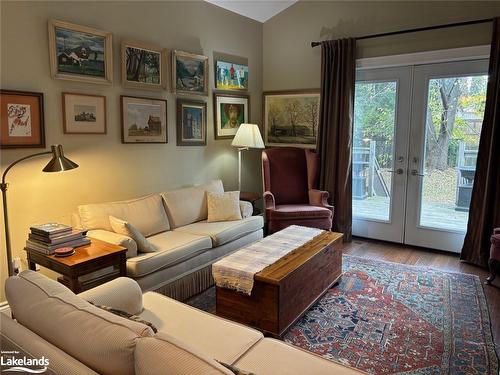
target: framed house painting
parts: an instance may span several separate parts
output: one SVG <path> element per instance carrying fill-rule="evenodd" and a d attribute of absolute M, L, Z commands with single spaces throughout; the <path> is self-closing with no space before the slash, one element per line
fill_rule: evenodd
<path fill-rule="evenodd" d="M 112 34 L 108 32 L 99 30 L 89 27 L 77 25 L 62 21 L 54 20 L 50 20 L 48 24 L 49 46 L 50 64 L 52 77 L 58 79 L 107 84 L 111 84 L 113 80 L 113 71 Z"/>
<path fill-rule="evenodd" d="M 248 66 L 218 60 L 216 63 L 216 88 L 224 90 L 248 90 L 248 78 L 249 74 L 248 70 Z"/>
<path fill-rule="evenodd" d="M 312 90 L 282 91 L 263 93 L 263 109 L 264 141 L 266 146 L 289 146 L 307 148 L 316 148 L 317 133 L 319 120 L 320 91 L 317 88 Z"/>
<path fill-rule="evenodd" d="M 206 145 L 207 141 L 206 131 L 207 127 L 207 122 L 206 118 L 207 110 L 207 106 L 205 102 L 177 99 L 177 146 L 201 146 Z"/>
<path fill-rule="evenodd" d="M 249 123 L 250 103 L 250 97 L 247 95 L 214 93 L 214 128 L 215 139 L 229 139 L 234 138 L 239 127 L 243 123 Z"/>
<path fill-rule="evenodd" d="M 84 94 L 68 93 L 62 92 L 62 99 L 63 121 L 63 129 L 65 134 L 106 134 L 106 96 Z"/>
<path fill-rule="evenodd" d="M 208 94 L 208 57 L 174 50 L 172 56 L 172 83 L 173 91 L 178 93 L 195 94 L 207 96 Z"/>
<path fill-rule="evenodd" d="M 160 47 L 143 43 L 132 41 L 123 41 L 121 45 L 121 67 L 122 83 L 124 87 L 144 89 L 167 89 L 167 50 Z"/>
<path fill-rule="evenodd" d="M 148 98 L 125 96 L 121 96 L 121 111 L 122 133 L 122 143 L 168 143 L 167 128 L 167 101 L 162 99 Z"/>
<path fill-rule="evenodd" d="M 45 147 L 44 118 L 44 102 L 42 93 L 18 91 L 6 90 L 0 90 L 0 148 L 12 148 Z"/>

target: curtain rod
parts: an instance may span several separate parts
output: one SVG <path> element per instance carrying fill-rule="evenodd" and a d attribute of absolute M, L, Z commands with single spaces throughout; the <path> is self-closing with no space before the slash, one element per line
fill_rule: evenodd
<path fill-rule="evenodd" d="M 457 27 L 478 24 L 492 22 L 495 18 L 488 18 L 484 19 L 453 23 L 431 26 L 411 29 L 395 31 L 376 34 L 355 37 L 356 40 L 361 40 L 375 38 L 397 35 L 401 34 L 417 32 L 426 31 L 445 28 L 452 27 Z M 325 41 L 311 41 L 311 47 L 315 47 L 320 45 Z"/>

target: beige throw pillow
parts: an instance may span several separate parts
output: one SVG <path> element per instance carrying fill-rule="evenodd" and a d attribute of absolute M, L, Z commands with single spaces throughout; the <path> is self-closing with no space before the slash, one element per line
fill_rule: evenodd
<path fill-rule="evenodd" d="M 207 197 L 208 217 L 207 222 L 230 221 L 242 219 L 239 202 L 240 191 L 235 191 L 222 193 L 214 192 L 207 192 Z"/>
<path fill-rule="evenodd" d="M 128 222 L 117 218 L 113 216 L 109 216 L 110 224 L 114 232 L 130 237 L 136 241 L 138 250 L 140 252 L 146 253 L 157 252 L 155 246 L 148 241 L 146 237 L 136 228 Z"/>

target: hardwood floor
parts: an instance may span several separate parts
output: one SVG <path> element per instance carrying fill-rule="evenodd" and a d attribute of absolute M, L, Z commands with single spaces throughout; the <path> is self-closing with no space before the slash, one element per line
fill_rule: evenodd
<path fill-rule="evenodd" d="M 362 238 L 354 238 L 351 243 L 343 244 L 343 254 L 352 255 L 372 259 L 418 266 L 427 266 L 431 268 L 446 271 L 474 274 L 480 277 L 483 282 L 489 274 L 487 271 L 478 267 L 464 263 L 459 260 L 459 255 L 422 248 L 380 241 L 370 240 Z M 497 348 L 497 354 L 500 350 L 500 277 L 494 280 L 492 285 L 483 285 L 483 287 L 489 308 L 494 341 Z"/>

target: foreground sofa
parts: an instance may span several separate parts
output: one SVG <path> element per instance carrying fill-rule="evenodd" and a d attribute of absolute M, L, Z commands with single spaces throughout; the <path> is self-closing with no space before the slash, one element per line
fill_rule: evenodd
<path fill-rule="evenodd" d="M 77 212 L 73 214 L 73 227 L 89 230 L 87 236 L 127 247 L 127 276 L 135 279 L 144 291 L 156 291 L 180 300 L 186 299 L 212 286 L 211 264 L 232 252 L 263 237 L 263 229 L 264 222 L 262 216 L 252 216 L 252 205 L 247 202 L 239 202 L 243 219 L 237 221 L 215 222 L 207 222 L 206 192 L 224 192 L 222 180 L 215 180 L 203 185 L 164 192 L 124 201 L 80 205 Z M 129 222 L 137 228 L 158 250 L 153 253 L 137 253 L 137 243 L 131 238 L 114 232 L 109 221 L 110 215 Z"/>
<path fill-rule="evenodd" d="M 16 276 L 10 277 L 6 283 L 6 295 L 13 315 L 17 322 L 3 314 L 1 321 L 2 350 L 14 350 L 19 352 L 18 357 L 38 358 L 42 356 L 49 359 L 48 374 L 152 375 L 156 374 L 181 375 L 232 375 L 232 371 L 221 365 L 219 361 L 259 375 L 311 375 L 358 374 L 358 371 L 327 360 L 274 339 L 264 338 L 260 332 L 201 311 L 154 292 L 148 292 L 143 295 L 137 283 L 129 278 L 119 278 L 77 296 L 64 286 L 36 272 L 25 271 Z M 104 305 L 136 315 L 154 324 L 159 331 L 155 334 L 148 325 L 115 315 L 93 305 Z"/>

